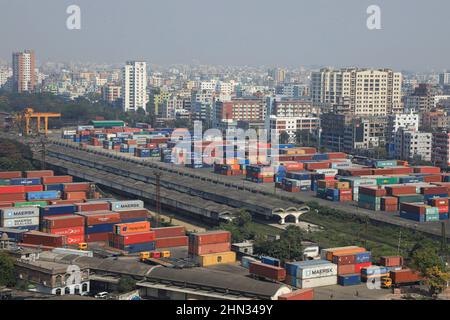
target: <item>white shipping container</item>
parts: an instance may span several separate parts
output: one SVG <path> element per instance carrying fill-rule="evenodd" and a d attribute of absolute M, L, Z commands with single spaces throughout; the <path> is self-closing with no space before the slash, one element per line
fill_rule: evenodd
<path fill-rule="evenodd" d="M 311 180 L 296 180 L 299 181 L 299 186 L 311 186 Z"/>
<path fill-rule="evenodd" d="M 296 277 L 300 279 L 309 279 L 313 278 L 322 277 L 336 276 L 337 274 L 337 265 L 332 263 L 328 263 L 330 264 L 324 264 L 310 265 L 302 267 L 297 268 L 297 273 Z"/>
<path fill-rule="evenodd" d="M 82 126 L 78 126 L 78 131 L 90 130 L 94 130 L 95 129 L 94 126 L 89 125 L 86 125 Z"/>
<path fill-rule="evenodd" d="M 327 176 L 334 176 L 338 174 L 338 170 L 336 169 L 318 169 L 314 171 L 320 174 L 325 174 Z"/>
<path fill-rule="evenodd" d="M 0 216 L 2 220 L 7 219 L 21 218 L 32 217 L 39 217 L 39 208 L 37 207 L 12 207 L 10 208 L 6 208 L 0 209 Z"/>
<path fill-rule="evenodd" d="M 332 276 L 322 277 L 317 278 L 303 279 L 298 279 L 297 282 L 297 287 L 303 289 L 319 287 L 328 286 L 337 284 L 337 275 Z"/>
<path fill-rule="evenodd" d="M 64 130 L 63 133 L 63 135 L 76 135 L 76 130 Z"/>
<path fill-rule="evenodd" d="M 60 254 L 65 254 L 69 255 L 69 254 L 87 257 L 93 257 L 93 252 L 91 251 L 78 250 L 74 249 L 60 248 L 56 248 L 52 250 L 53 253 Z"/>
<path fill-rule="evenodd" d="M 144 202 L 140 200 L 131 200 L 129 201 L 115 201 L 111 202 L 111 210 L 114 211 L 126 211 L 132 209 L 143 209 L 144 207 Z"/>
<path fill-rule="evenodd" d="M 34 226 L 39 225 L 39 217 L 31 217 L 27 218 L 6 219 L 1 221 L 2 225 L 2 227 L 10 228 L 26 226 Z"/>

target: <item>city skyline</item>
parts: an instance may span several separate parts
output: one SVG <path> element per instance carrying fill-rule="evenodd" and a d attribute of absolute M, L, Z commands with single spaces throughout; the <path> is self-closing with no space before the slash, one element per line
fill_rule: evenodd
<path fill-rule="evenodd" d="M 200 63 L 210 65 L 261 66 L 291 66 L 380 67 L 387 67 L 397 70 L 426 71 L 433 70 L 438 71 L 450 68 L 445 60 L 445 54 L 450 48 L 450 44 L 435 39 L 445 39 L 445 13 L 450 5 L 444 1 L 434 0 L 426 4 L 415 1 L 393 3 L 381 0 L 377 4 L 381 9 L 382 30 L 369 30 L 366 26 L 367 15 L 366 10 L 372 1 L 361 1 L 345 0 L 338 4 L 325 0 L 308 3 L 304 1 L 258 2 L 252 0 L 240 3 L 233 1 L 222 4 L 203 1 L 172 1 L 165 3 L 150 3 L 138 0 L 132 1 L 139 10 L 131 14 L 132 5 L 110 0 L 107 6 L 82 0 L 77 3 L 81 10 L 81 30 L 70 30 L 66 29 L 67 9 L 72 1 L 61 1 L 57 4 L 47 0 L 36 3 L 24 0 L 20 0 L 13 3 L 3 3 L 0 14 L 2 45 L 0 49 L 0 58 L 9 62 L 11 52 L 31 48 L 37 52 L 37 59 L 40 64 L 49 61 L 81 61 L 103 63 L 118 63 L 130 60 L 141 60 L 160 65 Z M 16 25 L 12 33 L 7 25 Z M 23 23 L 17 25 L 19 14 Z M 277 15 L 283 23 L 277 23 Z"/>

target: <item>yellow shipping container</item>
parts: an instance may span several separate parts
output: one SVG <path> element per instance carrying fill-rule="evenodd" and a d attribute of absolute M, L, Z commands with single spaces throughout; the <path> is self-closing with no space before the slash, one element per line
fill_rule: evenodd
<path fill-rule="evenodd" d="M 349 182 L 343 182 L 339 181 L 334 183 L 334 188 L 337 189 L 342 190 L 346 190 L 350 188 L 350 186 Z"/>
<path fill-rule="evenodd" d="M 363 252 L 367 252 L 365 248 L 353 248 L 351 249 L 340 249 L 327 252 L 326 256 L 326 260 L 331 261 L 332 261 L 333 255 L 349 255 Z"/>
<path fill-rule="evenodd" d="M 231 252 L 224 252 L 211 254 L 203 255 L 199 256 L 199 260 L 200 266 L 205 267 L 220 264 L 234 263 L 236 260 L 236 254 L 237 253 L 229 251 Z"/>

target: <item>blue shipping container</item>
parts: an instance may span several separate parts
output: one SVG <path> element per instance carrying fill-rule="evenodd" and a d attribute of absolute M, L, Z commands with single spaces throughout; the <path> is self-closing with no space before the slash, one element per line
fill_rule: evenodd
<path fill-rule="evenodd" d="M 40 210 L 40 215 L 43 216 L 59 215 L 66 214 L 74 214 L 76 211 L 76 206 L 74 205 L 52 205 L 50 206 L 41 207 Z"/>
<path fill-rule="evenodd" d="M 47 192 L 48 191 L 62 191 L 60 192 L 64 191 L 64 185 L 62 184 L 50 184 L 45 186 Z"/>
<path fill-rule="evenodd" d="M 40 185 L 41 183 L 41 179 L 39 178 L 12 178 L 14 179 L 10 179 L 10 185 Z"/>
<path fill-rule="evenodd" d="M 124 250 L 130 253 L 136 253 L 141 252 L 152 251 L 156 249 L 156 245 L 155 242 L 145 242 L 147 243 L 131 244 L 133 245 L 124 246 L 123 249 Z"/>
<path fill-rule="evenodd" d="M 59 199 L 59 195 L 60 193 L 56 191 L 43 191 L 39 192 L 28 192 L 27 195 L 27 200 L 38 200 L 55 199 Z"/>
<path fill-rule="evenodd" d="M 357 264 L 369 262 L 371 261 L 371 252 L 364 252 L 360 253 L 357 253 L 355 256 L 355 264 Z"/>
<path fill-rule="evenodd" d="M 262 263 L 278 267 L 280 266 L 280 260 L 272 257 L 261 257 L 261 261 Z"/>
<path fill-rule="evenodd" d="M 352 274 L 348 275 L 338 275 L 338 284 L 342 286 L 352 286 L 361 284 L 361 278 L 360 274 Z"/>
<path fill-rule="evenodd" d="M 86 226 L 85 230 L 86 232 L 86 234 L 103 233 L 113 232 L 114 226 L 116 224 L 98 224 L 100 225 L 96 225 Z"/>

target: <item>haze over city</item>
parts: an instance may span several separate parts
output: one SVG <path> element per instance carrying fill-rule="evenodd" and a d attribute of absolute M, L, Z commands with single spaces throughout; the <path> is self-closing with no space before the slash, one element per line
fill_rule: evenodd
<path fill-rule="evenodd" d="M 337 1 L 327 0 L 311 1 L 283 0 L 279 1 L 255 0 L 238 1 L 232 0 L 224 2 L 201 0 L 146 1 L 142 0 L 120 1 L 115 0 L 79 1 L 26 0 L 10 1 L 2 0 L 0 15 L 1 59 L 9 61 L 11 52 L 31 47 L 39 52 L 38 63 L 49 61 L 85 61 L 103 63 L 120 63 L 129 59 L 142 59 L 155 64 L 195 63 L 232 65 L 331 66 L 389 67 L 399 70 L 429 71 L 449 68 L 445 58 L 450 49 L 450 43 L 444 40 L 448 38 L 448 26 L 447 15 L 450 8 L 450 3 L 444 0 L 418 1 L 387 1 L 347 0 Z M 370 30 L 366 27 L 367 7 L 373 3 L 381 7 L 382 30 Z M 66 8 L 74 3 L 81 8 L 81 30 L 67 30 L 66 25 Z M 8 27 L 14 25 L 14 32 Z"/>

